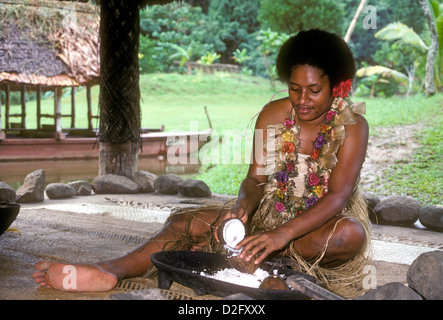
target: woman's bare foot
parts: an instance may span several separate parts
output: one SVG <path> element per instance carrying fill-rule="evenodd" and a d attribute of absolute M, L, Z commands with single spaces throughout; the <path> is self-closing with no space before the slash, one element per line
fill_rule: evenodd
<path fill-rule="evenodd" d="M 98 265 L 94 264 L 84 265 L 72 265 L 55 262 L 45 261 L 40 261 L 35 264 L 35 268 L 39 271 L 33 273 L 34 281 L 44 287 L 50 287 L 57 290 L 78 292 L 87 291 L 108 291 L 115 287 L 118 281 L 116 276 L 104 270 Z"/>

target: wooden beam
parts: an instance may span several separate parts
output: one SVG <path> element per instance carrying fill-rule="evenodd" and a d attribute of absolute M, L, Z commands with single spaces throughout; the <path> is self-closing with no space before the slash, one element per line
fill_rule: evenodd
<path fill-rule="evenodd" d="M 55 119 L 54 117 L 55 133 L 55 138 L 59 140 L 64 139 L 65 137 L 64 133 L 62 131 L 61 116 L 61 101 L 63 93 L 63 88 L 61 87 L 55 87 L 54 90 L 54 113 Z"/>

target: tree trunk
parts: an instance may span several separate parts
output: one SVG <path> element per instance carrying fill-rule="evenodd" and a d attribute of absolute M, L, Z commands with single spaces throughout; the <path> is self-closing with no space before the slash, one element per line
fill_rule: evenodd
<path fill-rule="evenodd" d="M 434 79 L 434 63 L 435 59 L 438 49 L 438 37 L 434 20 L 428 5 L 428 1 L 424 0 L 419 0 L 420 3 L 424 12 L 427 21 L 431 36 L 431 44 L 428 50 L 426 64 L 425 89 L 428 96 L 432 96 L 436 93 L 436 89 Z"/>
<path fill-rule="evenodd" d="M 363 10 L 366 0 L 361 0 L 361 1 L 353 18 L 344 38 L 345 42 L 347 43 L 349 42 L 353 32 L 355 28 L 356 23 L 360 15 Z"/>
<path fill-rule="evenodd" d="M 139 49 L 139 12 L 138 1 L 117 1 L 101 0 L 100 46 L 100 94 L 99 98 L 100 114 L 99 137 L 99 175 L 108 174 L 115 174 L 122 175 L 132 178 L 137 168 L 139 143 L 140 139 L 140 100 L 138 55 Z"/>

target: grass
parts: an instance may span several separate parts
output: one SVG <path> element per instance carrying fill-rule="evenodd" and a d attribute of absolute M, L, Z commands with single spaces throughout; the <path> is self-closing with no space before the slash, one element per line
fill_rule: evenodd
<path fill-rule="evenodd" d="M 204 107 L 207 107 L 215 134 L 215 142 L 230 136 L 239 136 L 246 128 L 250 120 L 269 100 L 275 92 L 286 87 L 281 84 L 275 88 L 271 88 L 269 81 L 260 78 L 220 73 L 209 75 L 199 73 L 191 76 L 175 74 L 156 74 L 142 75 L 140 79 L 142 127 L 158 127 L 165 125 L 165 131 L 205 129 L 209 126 Z M 410 195 L 425 204 L 442 204 L 442 156 L 443 93 L 429 98 L 422 95 L 417 95 L 407 98 L 403 97 L 379 98 L 372 99 L 356 97 L 353 101 L 365 101 L 367 106 L 366 117 L 370 125 L 370 135 L 377 135 L 377 128 L 416 124 L 420 123 L 423 129 L 417 136 L 422 146 L 412 158 L 385 169 L 379 188 L 371 191 L 385 194 Z M 236 194 L 239 186 L 247 171 L 251 140 L 243 137 L 236 143 L 231 143 L 235 150 L 231 150 L 229 160 L 219 164 L 223 154 L 221 145 L 215 148 L 219 161 L 205 162 L 197 175 L 193 176 L 206 182 L 215 193 Z M 76 127 L 87 127 L 86 90 L 79 90 L 76 97 L 77 111 Z M 35 101 L 28 101 L 27 128 L 36 128 L 35 111 Z M 62 100 L 62 114 L 70 113 L 70 95 L 68 90 Z M 47 99 L 42 102 L 42 113 L 53 113 L 53 99 Z M 93 87 L 92 94 L 94 114 L 98 114 L 98 87 Z M 63 118 L 62 127 L 70 127 L 70 118 Z M 15 105 L 11 107 L 11 113 L 20 113 L 20 106 Z M 53 124 L 53 120 L 47 119 L 42 123 Z M 240 162 L 237 158 L 237 152 L 241 152 Z M 282 97 L 285 93 L 280 93 L 276 98 Z"/>
<path fill-rule="evenodd" d="M 438 94 L 432 97 L 427 97 L 423 95 L 416 95 L 408 98 L 400 97 L 395 97 L 384 99 L 366 99 L 367 107 L 366 117 L 370 125 L 370 134 L 375 136 L 381 127 L 391 127 L 416 124 L 423 128 L 417 133 L 416 137 L 420 145 L 410 159 L 403 159 L 392 166 L 384 169 L 382 175 L 383 179 L 379 182 L 378 186 L 371 190 L 372 193 L 386 196 L 395 195 L 411 196 L 419 201 L 424 205 L 434 205 L 443 203 L 443 170 L 443 94 Z"/>
<path fill-rule="evenodd" d="M 370 192 L 377 194 L 411 196 L 420 202 L 425 205 L 433 205 L 442 204 L 443 194 L 443 122 L 440 116 L 438 123 L 426 128 L 416 136 L 421 146 L 413 155 L 410 159 L 404 159 L 383 171 L 383 181 L 380 181 L 379 186 Z"/>

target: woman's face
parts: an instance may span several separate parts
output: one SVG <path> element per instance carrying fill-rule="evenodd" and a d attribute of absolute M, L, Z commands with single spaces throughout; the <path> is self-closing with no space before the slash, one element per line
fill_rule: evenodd
<path fill-rule="evenodd" d="M 289 97 L 293 108 L 294 108 L 298 121 L 315 124 L 313 125 L 319 124 L 323 121 L 325 113 L 330 109 L 333 99 L 331 92 L 330 84 L 328 76 L 320 69 L 309 65 L 299 65 L 293 67 L 291 74 L 289 85 Z"/>

